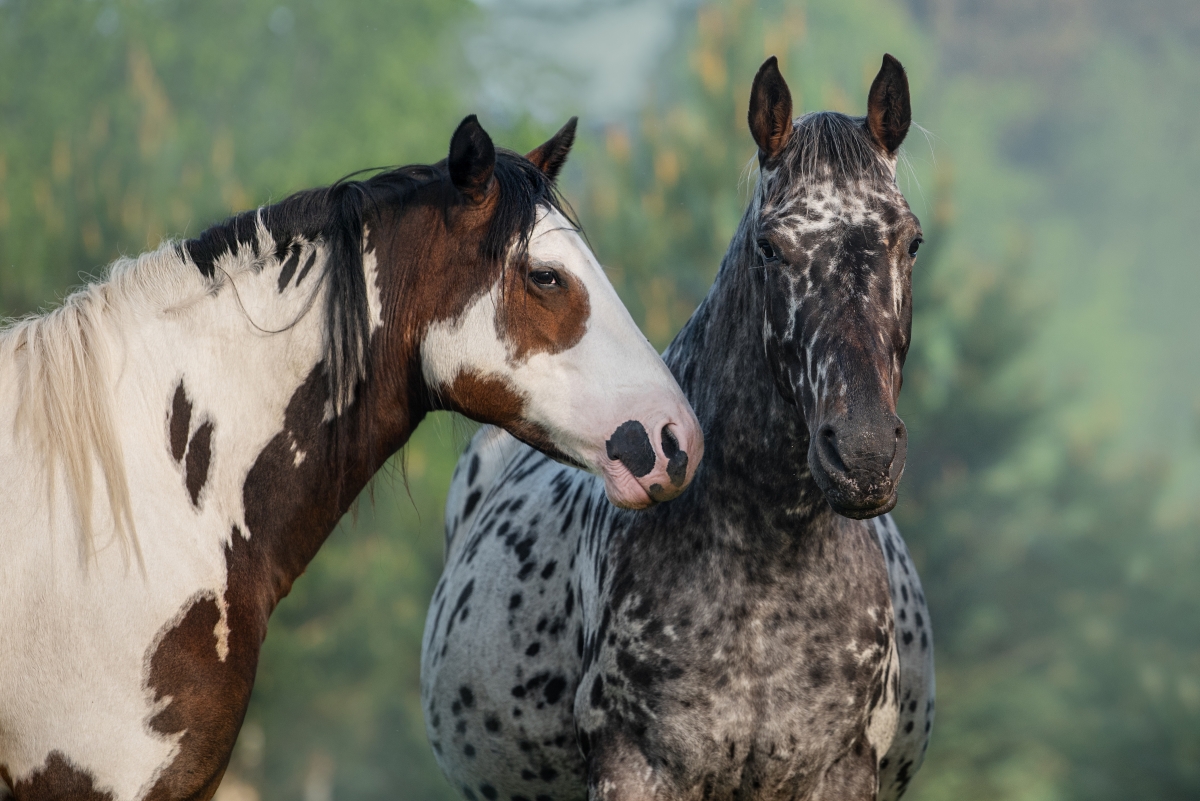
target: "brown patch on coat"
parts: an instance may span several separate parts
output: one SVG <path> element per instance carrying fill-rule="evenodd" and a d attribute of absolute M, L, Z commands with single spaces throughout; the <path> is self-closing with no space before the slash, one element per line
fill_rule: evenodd
<path fill-rule="evenodd" d="M 556 354 L 573 348 L 585 334 L 590 313 L 589 293 L 583 282 L 559 264 L 526 263 L 509 267 L 504 277 L 504 288 L 496 319 L 498 335 L 506 345 L 512 362 L 520 363 L 537 353 Z M 531 274 L 549 269 L 557 274 L 560 283 L 550 286 L 541 286 L 532 279 Z"/>
<path fill-rule="evenodd" d="M 198 507 L 200 493 L 207 481 L 209 471 L 211 455 L 211 441 L 214 425 L 211 421 L 207 421 L 200 425 L 191 439 L 187 451 L 185 471 L 185 482 L 193 505 Z"/>
<path fill-rule="evenodd" d="M 186 393 L 183 382 L 181 380 L 175 391 L 168 417 L 168 425 L 169 441 L 172 455 L 176 462 L 182 461 L 186 449 L 192 410 L 192 404 Z"/>
<path fill-rule="evenodd" d="M 168 770 L 164 771 L 146 797 L 146 801 L 174 801 L 178 799 L 210 799 L 218 787 L 242 722 L 257 663 L 257 646 L 249 654 L 243 646 L 235 651 L 231 635 L 229 652 L 223 662 L 218 655 L 218 641 L 215 629 L 222 616 L 215 596 L 202 594 L 190 600 L 177 620 L 168 624 L 149 658 L 149 682 L 156 704 L 167 703 L 149 722 L 150 728 L 164 735 L 181 735 L 178 755 Z"/>
<path fill-rule="evenodd" d="M 316 367 L 288 403 L 283 429 L 265 446 L 249 472 L 242 491 L 247 531 L 234 526 L 225 553 L 227 574 L 224 598 L 228 650 L 221 660 L 215 628 L 221 618 L 217 597 L 208 594 L 193 598 L 167 628 L 149 656 L 147 684 L 157 702 L 169 702 L 150 722 L 152 729 L 163 734 L 183 734 L 177 758 L 160 774 L 146 801 L 202 800 L 212 798 L 223 776 L 247 708 L 270 613 L 304 569 L 374 469 L 366 459 L 349 465 L 343 500 L 329 479 L 332 426 L 322 420 L 328 395 L 322 367 Z M 298 466 L 294 464 L 293 441 L 311 455 Z"/>
<path fill-rule="evenodd" d="M 73 765 L 68 757 L 60 751 L 54 750 L 47 757 L 45 766 L 33 772 L 28 778 L 14 783 L 7 769 L 0 767 L 0 776 L 11 789 L 17 801 L 59 801 L 64 798 L 73 801 L 113 801 L 112 792 L 102 792 L 95 787 L 95 779 L 89 772 Z"/>

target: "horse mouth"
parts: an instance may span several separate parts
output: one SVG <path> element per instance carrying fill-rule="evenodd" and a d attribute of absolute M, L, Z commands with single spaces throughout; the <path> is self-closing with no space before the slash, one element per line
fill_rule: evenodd
<path fill-rule="evenodd" d="M 844 517 L 858 520 L 873 518 L 890 512 L 896 505 L 898 498 L 898 492 L 893 488 L 886 498 L 881 501 L 874 499 L 863 500 L 838 498 L 838 493 L 825 492 L 825 497 L 833 511 Z"/>
<path fill-rule="evenodd" d="M 654 498 L 656 488 L 661 490 L 658 484 L 653 484 L 647 489 L 624 464 L 618 460 L 602 460 L 600 473 L 604 483 L 606 497 L 613 505 L 623 509 L 636 510 L 646 509 L 664 498 Z"/>

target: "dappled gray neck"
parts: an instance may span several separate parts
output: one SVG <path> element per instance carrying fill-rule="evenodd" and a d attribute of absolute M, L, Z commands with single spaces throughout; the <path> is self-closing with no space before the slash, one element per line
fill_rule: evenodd
<path fill-rule="evenodd" d="M 785 400 L 778 391 L 766 356 L 762 337 L 764 277 L 755 255 L 755 247 L 747 217 L 738 229 L 708 295 L 663 356 L 694 408 L 705 434 L 705 457 L 695 479 L 705 485 L 714 480 L 742 484 L 744 491 L 761 498 L 776 498 L 787 508 L 805 512 L 826 507 L 807 467 L 808 434 L 801 409 Z M 697 496 L 705 491 L 694 488 L 688 495 Z"/>

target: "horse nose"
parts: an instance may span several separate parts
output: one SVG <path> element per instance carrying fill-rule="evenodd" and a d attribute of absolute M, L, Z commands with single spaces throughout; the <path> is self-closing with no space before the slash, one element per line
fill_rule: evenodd
<path fill-rule="evenodd" d="M 630 420 L 620 425 L 606 442 L 606 452 L 609 460 L 622 466 L 628 477 L 640 487 L 646 503 L 667 501 L 676 497 L 685 489 L 703 451 L 703 439 L 693 415 L 689 415 L 680 423 L 672 421 L 651 426 L 650 430 L 640 421 Z"/>
<path fill-rule="evenodd" d="M 621 462 L 635 478 L 641 479 L 649 474 L 658 462 L 658 455 L 653 448 L 652 441 L 645 428 L 640 422 L 631 420 L 621 425 L 606 443 L 608 458 Z M 689 460 L 688 452 L 683 449 L 668 423 L 660 427 L 657 437 L 665 463 L 665 471 L 669 481 L 674 487 L 682 487 L 685 482 Z"/>
<path fill-rule="evenodd" d="M 866 510 L 878 506 L 894 493 L 904 467 L 907 448 L 907 431 L 902 421 L 893 414 L 886 414 L 884 418 L 865 425 L 845 420 L 823 422 L 812 444 L 814 476 L 835 508 Z"/>
<path fill-rule="evenodd" d="M 906 454 L 907 434 L 906 427 L 896 415 L 889 415 L 890 419 L 872 426 L 859 426 L 826 422 L 818 429 L 817 448 L 823 467 L 832 472 L 841 473 L 865 469 L 891 473 L 898 461 L 902 464 Z"/>

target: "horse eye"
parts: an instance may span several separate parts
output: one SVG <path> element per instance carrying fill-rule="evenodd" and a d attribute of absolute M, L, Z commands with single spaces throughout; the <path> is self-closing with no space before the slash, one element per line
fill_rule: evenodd
<path fill-rule="evenodd" d="M 759 239 L 757 245 L 760 254 L 765 262 L 775 261 L 778 257 L 771 243 L 765 239 Z"/>
<path fill-rule="evenodd" d="M 917 254 L 919 247 L 923 242 L 923 238 L 917 237 L 911 242 L 907 253 L 911 256 L 915 256 Z"/>
<path fill-rule="evenodd" d="M 552 270 L 535 270 L 530 273 L 531 279 L 537 284 L 541 286 L 556 286 L 561 284 L 558 274 Z"/>

